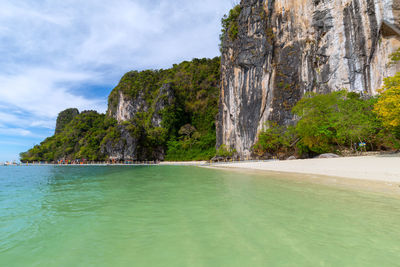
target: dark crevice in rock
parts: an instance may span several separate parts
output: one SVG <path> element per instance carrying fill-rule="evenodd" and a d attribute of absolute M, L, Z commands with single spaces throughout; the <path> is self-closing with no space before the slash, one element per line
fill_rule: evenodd
<path fill-rule="evenodd" d="M 224 144 L 236 149 L 241 156 L 251 155 L 251 148 L 257 138 L 258 131 L 269 119 L 282 124 L 291 124 L 296 121 L 290 110 L 306 92 L 326 93 L 343 89 L 371 94 L 380 86 L 379 82 L 383 80 L 383 69 L 389 60 L 376 59 L 389 50 L 390 42 L 379 43 L 383 36 L 397 34 L 397 27 L 382 21 L 388 12 L 379 11 L 378 17 L 376 8 L 383 8 L 374 0 L 354 0 L 347 2 L 346 6 L 333 5 L 332 1 L 314 0 L 302 4 L 303 9 L 294 1 L 272 0 L 242 0 L 238 26 L 238 38 L 234 41 L 227 39 L 223 40 L 221 63 L 222 67 L 220 111 L 217 126 L 217 146 Z M 393 14 L 399 14 L 399 9 L 394 7 L 400 4 L 400 0 L 393 0 Z M 262 7 L 266 12 L 260 12 Z"/>

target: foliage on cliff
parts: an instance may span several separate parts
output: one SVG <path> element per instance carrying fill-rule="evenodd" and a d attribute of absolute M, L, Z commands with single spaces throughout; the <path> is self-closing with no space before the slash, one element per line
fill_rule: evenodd
<path fill-rule="evenodd" d="M 116 111 L 119 100 L 119 94 L 122 93 L 126 96 L 136 100 L 139 96 L 144 98 L 149 101 L 151 101 L 153 97 L 153 93 L 159 89 L 161 85 L 160 81 L 163 75 L 163 70 L 146 70 L 141 72 L 137 71 L 131 71 L 125 74 L 122 78 L 117 86 L 113 89 L 108 98 L 108 110 L 112 114 Z"/>
<path fill-rule="evenodd" d="M 158 153 L 166 154 L 166 160 L 200 160 L 209 159 L 215 155 L 215 145 L 216 141 L 215 124 L 218 108 L 220 73 L 220 57 L 212 59 L 196 59 L 178 64 L 167 70 L 159 70 L 133 71 L 124 75 L 117 87 L 112 91 L 109 97 L 109 109 L 106 115 L 88 111 L 75 116 L 75 110 L 70 109 L 60 113 L 57 126 L 58 130 L 54 136 L 47 139 L 27 152 L 21 154 L 21 161 L 51 161 L 61 159 L 73 159 L 102 160 L 107 159 L 110 155 L 101 154 L 103 144 L 117 144 L 121 140 L 121 132 L 116 120 L 111 118 L 115 115 L 121 92 L 130 102 L 138 105 L 136 114 L 131 120 L 122 122 L 123 126 L 137 142 L 136 155 L 138 160 L 152 160 L 160 158 Z M 161 123 L 156 122 L 161 119 Z M 172 97 L 173 101 L 168 100 Z"/>
<path fill-rule="evenodd" d="M 397 51 L 393 53 L 390 57 L 391 61 L 391 64 L 394 64 L 400 61 L 400 48 L 396 50 Z"/>
<path fill-rule="evenodd" d="M 100 147 L 101 143 L 114 138 L 118 138 L 119 134 L 116 127 L 116 120 L 107 117 L 103 114 L 99 114 L 95 111 L 85 111 L 80 114 L 75 116 L 70 122 L 65 125 L 61 131 L 53 136 L 46 139 L 39 145 L 37 145 L 28 151 L 20 154 L 20 158 L 22 162 L 30 161 L 56 161 L 62 159 L 70 160 L 81 159 L 97 161 L 106 159 L 106 155 L 103 155 L 100 151 Z"/>
<path fill-rule="evenodd" d="M 71 122 L 73 118 L 77 116 L 79 113 L 78 109 L 74 108 L 69 108 L 71 109 L 67 109 L 59 113 L 57 118 L 56 125 L 55 133 L 59 133 L 64 129 L 67 124 Z"/>
<path fill-rule="evenodd" d="M 386 78 L 384 82 L 384 87 L 379 91 L 381 94 L 378 102 L 375 106 L 375 111 L 382 120 L 384 125 L 389 128 L 400 132 L 399 128 L 400 126 L 400 71 L 395 76 Z"/>
<path fill-rule="evenodd" d="M 373 106 L 376 102 L 376 98 L 363 98 L 359 95 L 355 93 L 349 93 L 345 91 L 341 91 L 323 95 L 309 95 L 298 102 L 292 111 L 293 113 L 301 118 L 296 126 L 296 132 L 300 139 L 298 146 L 304 150 L 318 153 L 335 152 L 336 150 L 353 149 L 355 143 L 365 142 L 369 149 L 373 149 L 382 144 L 378 138 L 379 134 L 382 129 L 382 125 L 373 111 Z"/>
<path fill-rule="evenodd" d="M 271 156 L 278 155 L 276 156 L 284 155 L 284 156 L 291 152 L 293 147 L 292 145 L 295 139 L 294 135 L 293 127 L 281 126 L 274 122 L 269 122 L 266 129 L 259 134 L 257 143 L 253 147 L 253 151 L 257 156 L 261 157 L 265 155 Z"/>
<path fill-rule="evenodd" d="M 196 59 L 173 65 L 172 69 L 160 70 L 154 70 L 139 72 L 129 72 L 122 78 L 120 83 L 111 93 L 109 99 L 109 114 L 115 115 L 121 93 L 131 101 L 140 104 L 139 111 L 129 122 L 124 122 L 135 137 L 140 139 L 138 154 L 145 154 L 160 146 L 166 148 L 166 160 L 193 160 L 208 159 L 215 155 L 215 122 L 218 109 L 218 105 L 220 74 L 220 57 L 212 59 Z M 168 84 L 173 92 L 174 104 L 167 107 L 159 112 L 162 118 L 161 127 L 155 126 L 152 120 L 156 111 L 154 107 L 156 99 L 162 87 Z M 191 132 L 179 131 L 186 125 L 190 125 Z"/>
<path fill-rule="evenodd" d="M 397 72 L 393 77 L 389 77 L 384 80 L 384 86 L 379 90 L 380 96 L 374 110 L 382 121 L 385 127 L 389 128 L 393 132 L 400 137 L 400 72 Z M 391 59 L 393 64 L 395 64 L 400 61 L 400 48 L 396 52 L 391 55 Z"/>
<path fill-rule="evenodd" d="M 377 98 L 363 98 L 359 94 L 343 91 L 326 94 L 308 94 L 296 104 L 292 111 L 299 119 L 295 126 L 285 127 L 271 123 L 267 129 L 259 134 L 258 141 L 253 148 L 254 153 L 258 156 L 264 156 L 264 155 L 285 157 L 295 154 L 298 156 L 310 156 L 330 152 L 334 152 L 338 153 L 346 151 L 389 149 L 398 149 L 400 144 L 397 136 L 392 133 L 377 116 L 373 109 L 377 104 Z M 360 143 L 365 143 L 365 147 L 359 147 Z"/>
<path fill-rule="evenodd" d="M 239 31 L 238 19 L 242 9 L 241 8 L 240 3 L 230 10 L 228 14 L 225 14 L 221 20 L 222 30 L 221 29 L 220 39 L 221 43 L 220 46 L 226 37 L 229 37 L 231 41 L 236 40 L 238 35 Z"/>

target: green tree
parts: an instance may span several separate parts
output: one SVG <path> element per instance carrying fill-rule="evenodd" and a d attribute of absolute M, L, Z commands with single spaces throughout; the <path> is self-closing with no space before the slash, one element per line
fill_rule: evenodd
<path fill-rule="evenodd" d="M 268 122 L 265 130 L 261 131 L 258 136 L 258 140 L 253 147 L 253 152 L 259 157 L 263 156 L 267 153 L 273 155 L 277 155 L 282 153 L 286 154 L 293 150 L 293 146 L 295 142 L 295 135 L 292 127 L 281 126 L 274 122 Z"/>
<path fill-rule="evenodd" d="M 228 15 L 224 15 L 222 19 L 221 20 L 222 27 L 220 37 L 220 41 L 221 41 L 220 45 L 220 49 L 222 49 L 222 44 L 227 35 L 230 39 L 232 41 L 236 40 L 238 35 L 239 31 L 238 19 L 242 9 L 240 5 L 240 3 L 233 8 L 229 11 Z"/>
<path fill-rule="evenodd" d="M 293 109 L 292 112 L 300 118 L 296 126 L 296 133 L 300 139 L 299 146 L 314 153 L 320 153 L 333 152 L 347 148 L 354 150 L 354 143 L 365 142 L 372 148 L 375 144 L 376 136 L 382 128 L 381 124 L 377 117 L 373 111 L 373 106 L 376 101 L 374 98 L 364 98 L 355 93 L 349 93 L 345 91 L 341 91 L 328 94 L 310 94 L 298 102 Z"/>
<path fill-rule="evenodd" d="M 399 60 L 400 62 L 400 48 L 395 51 L 397 52 L 395 52 L 390 56 L 391 60 L 391 64 L 394 64 L 398 62 Z"/>
<path fill-rule="evenodd" d="M 72 121 L 72 119 L 78 115 L 79 115 L 79 113 L 78 109 L 74 108 L 69 108 L 71 109 L 67 109 L 59 113 L 57 118 L 56 125 L 55 134 L 60 133 L 68 123 Z"/>
<path fill-rule="evenodd" d="M 400 137 L 400 72 L 397 72 L 393 77 L 389 77 L 384 80 L 384 86 L 379 90 L 380 96 L 378 101 L 375 105 L 374 110 L 379 117 L 383 122 L 384 126 L 388 128 L 390 131 L 395 132 L 396 135 Z M 395 53 L 391 55 L 391 59 L 393 64 L 400 61 L 400 47 Z"/>
<path fill-rule="evenodd" d="M 324 153 L 332 150 L 332 146 L 336 132 L 336 130 L 333 126 L 337 120 L 338 115 L 337 110 L 337 102 L 340 97 L 341 93 L 335 93 L 326 95 L 309 94 L 297 103 L 293 109 L 292 112 L 300 118 L 297 124 L 296 129 L 297 134 L 301 137 L 301 144 L 308 148 L 311 151 L 318 153 Z"/>
<path fill-rule="evenodd" d="M 390 129 L 394 130 L 399 128 L 400 124 L 400 71 L 393 76 L 394 77 L 389 77 L 384 80 L 384 84 L 383 88 L 379 90 L 380 94 L 379 100 L 375 105 L 374 111 L 376 112 L 383 122 L 384 126 Z"/>
<path fill-rule="evenodd" d="M 99 114 L 94 111 L 85 111 L 78 115 L 77 115 L 58 132 L 53 136 L 48 138 L 28 151 L 20 154 L 20 158 L 22 162 L 29 161 L 55 161 L 61 159 L 67 159 L 71 160 L 78 159 L 95 160 L 97 161 L 106 159 L 106 155 L 103 155 L 100 150 L 100 145 L 109 139 L 115 139 L 119 138 L 119 133 L 116 129 L 117 121 L 111 118 L 107 118 L 104 114 Z"/>

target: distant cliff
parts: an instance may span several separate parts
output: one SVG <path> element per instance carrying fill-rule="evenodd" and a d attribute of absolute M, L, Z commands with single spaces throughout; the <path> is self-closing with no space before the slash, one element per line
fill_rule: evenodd
<path fill-rule="evenodd" d="M 125 74 L 118 85 L 110 94 L 107 115 L 116 119 L 121 126 L 122 138 L 118 143 L 107 143 L 101 149 L 111 158 L 120 159 L 124 158 L 135 159 L 158 159 L 162 160 L 166 157 L 171 160 L 210 159 L 215 153 L 216 134 L 215 123 L 218 111 L 218 107 L 220 76 L 220 57 L 212 59 L 196 59 L 192 61 L 174 65 L 171 69 L 154 71 L 150 70 L 140 72 L 134 71 Z M 191 131 L 184 131 L 185 127 Z"/>
<path fill-rule="evenodd" d="M 102 152 L 112 159 L 129 159 L 140 160 L 154 159 L 163 160 L 165 156 L 166 142 L 167 136 L 175 125 L 168 125 L 162 121 L 170 115 L 176 113 L 176 99 L 171 84 L 166 83 L 158 85 L 157 81 L 154 88 L 149 88 L 149 84 L 142 83 L 136 95 L 133 91 L 133 81 L 140 81 L 140 72 L 130 72 L 125 75 L 118 86 L 114 89 L 109 98 L 109 107 L 107 115 L 117 120 L 120 126 L 121 135 L 118 142 L 110 141 L 103 144 L 101 148 Z M 154 75 L 153 71 L 148 74 Z"/>
<path fill-rule="evenodd" d="M 292 124 L 295 119 L 290 111 L 294 104 L 307 92 L 328 92 L 344 89 L 371 95 L 382 85 L 384 77 L 394 75 L 399 66 L 395 65 L 389 66 L 389 55 L 400 46 L 400 0 L 301 0 L 297 1 L 277 0 L 244 0 L 223 21 L 224 27 L 221 48 L 222 52 L 221 67 L 222 76 L 219 115 L 217 126 L 217 146 L 225 145 L 234 149 L 243 157 L 251 155 L 251 148 L 257 138 L 257 133 L 264 127 L 267 121 L 274 121 L 283 124 Z"/>
<path fill-rule="evenodd" d="M 110 93 L 107 114 L 100 114 L 92 111 L 79 113 L 78 109 L 69 109 L 62 112 L 58 115 L 55 135 L 46 139 L 40 144 L 26 152 L 21 154 L 21 161 L 53 161 L 61 159 L 73 160 L 80 159 L 97 161 L 102 160 L 114 160 L 118 161 L 129 160 L 207 160 L 215 156 L 216 130 L 215 122 L 218 112 L 218 107 L 220 76 L 220 57 L 212 59 L 195 59 L 176 64 L 170 69 L 160 70 L 131 71 L 124 75 L 117 86 Z"/>

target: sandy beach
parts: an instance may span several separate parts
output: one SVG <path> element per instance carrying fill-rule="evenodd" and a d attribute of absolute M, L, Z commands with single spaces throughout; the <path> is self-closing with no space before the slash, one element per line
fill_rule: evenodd
<path fill-rule="evenodd" d="M 393 182 L 400 183 L 400 157 L 399 153 L 394 155 L 365 156 L 355 157 L 332 158 L 326 159 L 313 159 L 282 161 L 256 162 L 239 162 L 229 163 L 217 166 L 218 167 L 229 168 L 236 168 L 257 170 L 283 172 L 322 175 L 347 178 L 352 179 L 359 179 L 371 181 Z"/>

